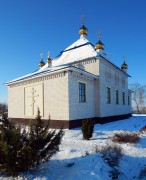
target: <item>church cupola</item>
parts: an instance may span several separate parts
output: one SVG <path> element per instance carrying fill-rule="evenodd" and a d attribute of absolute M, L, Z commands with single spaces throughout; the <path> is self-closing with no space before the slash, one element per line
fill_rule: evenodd
<path fill-rule="evenodd" d="M 79 30 L 80 37 L 83 37 L 88 35 L 88 30 L 85 26 L 84 24 L 85 18 L 83 15 L 82 20 L 82 25 L 80 29 Z"/>
<path fill-rule="evenodd" d="M 104 45 L 100 40 L 100 32 L 98 32 L 98 41 L 95 46 L 95 50 L 98 52 L 102 52 L 104 49 Z"/>
<path fill-rule="evenodd" d="M 52 62 L 51 58 L 50 57 L 50 52 L 48 52 L 48 56 L 47 60 L 48 66 L 51 66 Z"/>
<path fill-rule="evenodd" d="M 41 68 L 45 65 L 45 64 L 43 60 L 43 54 L 41 52 L 40 57 L 40 61 L 38 65 L 40 69 Z"/>
<path fill-rule="evenodd" d="M 124 61 L 122 65 L 121 64 L 121 69 L 126 72 L 127 72 L 128 66 L 125 61 L 126 61 L 126 57 L 122 58 L 124 59 Z"/>

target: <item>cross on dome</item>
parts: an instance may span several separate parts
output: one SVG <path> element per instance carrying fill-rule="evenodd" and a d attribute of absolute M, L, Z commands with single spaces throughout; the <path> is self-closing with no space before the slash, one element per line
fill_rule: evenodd
<path fill-rule="evenodd" d="M 88 29 L 84 26 L 85 16 L 83 16 L 81 17 L 82 23 L 82 25 L 79 31 L 80 37 L 87 36 L 88 32 Z"/>
<path fill-rule="evenodd" d="M 81 18 L 82 22 L 83 26 L 86 18 L 86 17 L 83 15 Z"/>
<path fill-rule="evenodd" d="M 104 50 L 104 45 L 100 40 L 101 32 L 99 31 L 97 32 L 98 36 L 98 41 L 95 46 L 95 50 L 98 52 L 100 52 Z"/>
<path fill-rule="evenodd" d="M 123 56 L 123 61 L 126 62 L 126 56 Z"/>
<path fill-rule="evenodd" d="M 42 61 L 43 57 L 43 53 L 40 53 L 40 58 Z"/>
<path fill-rule="evenodd" d="M 48 51 L 48 54 L 47 63 L 51 65 L 52 61 L 50 57 L 50 51 Z"/>
<path fill-rule="evenodd" d="M 43 55 L 44 54 L 40 53 L 40 61 L 38 65 L 40 69 L 41 68 L 45 65 L 45 64 L 43 60 Z"/>
<path fill-rule="evenodd" d="M 51 54 L 49 50 L 48 52 L 48 57 L 50 57 L 50 53 Z"/>
<path fill-rule="evenodd" d="M 123 56 L 123 61 L 124 61 L 122 65 L 121 64 L 121 69 L 125 71 L 127 71 L 128 67 L 128 65 L 126 63 L 126 56 Z"/>
<path fill-rule="evenodd" d="M 98 37 L 98 40 L 100 40 L 101 32 L 102 31 L 98 31 L 97 33 Z"/>

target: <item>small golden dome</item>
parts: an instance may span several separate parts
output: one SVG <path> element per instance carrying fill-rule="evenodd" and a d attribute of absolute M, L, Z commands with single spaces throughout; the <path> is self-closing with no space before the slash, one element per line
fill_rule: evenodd
<path fill-rule="evenodd" d="M 43 54 L 41 52 L 40 57 L 40 61 L 38 65 L 40 69 L 41 68 L 45 65 L 45 64 L 43 60 Z"/>
<path fill-rule="evenodd" d="M 128 65 L 125 63 L 125 59 L 124 62 L 121 66 L 121 69 L 128 69 Z"/>
<path fill-rule="evenodd" d="M 98 40 L 98 41 L 95 46 L 95 50 L 102 49 L 100 50 L 104 50 L 104 44 L 100 41 L 100 37 Z"/>
<path fill-rule="evenodd" d="M 86 35 L 87 37 L 88 33 L 88 29 L 83 25 L 85 24 L 83 24 L 79 31 L 79 34 L 82 35 Z"/>
<path fill-rule="evenodd" d="M 47 62 L 48 64 L 52 64 L 52 61 L 50 57 L 48 57 Z"/>
<path fill-rule="evenodd" d="M 40 69 L 41 68 L 45 65 L 45 64 L 43 60 L 41 60 L 38 65 Z"/>
<path fill-rule="evenodd" d="M 52 61 L 50 57 L 50 51 L 48 51 L 48 57 L 46 62 L 49 64 L 52 64 Z"/>

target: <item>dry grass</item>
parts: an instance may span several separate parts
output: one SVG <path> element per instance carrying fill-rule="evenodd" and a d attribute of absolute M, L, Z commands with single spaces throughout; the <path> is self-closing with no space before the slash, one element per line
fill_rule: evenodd
<path fill-rule="evenodd" d="M 122 155 L 122 151 L 121 147 L 116 144 L 112 143 L 113 144 L 108 144 L 104 146 L 100 147 L 100 149 L 97 147 L 95 150 L 96 153 L 101 153 L 102 155 L 102 157 L 107 164 L 112 167 L 117 166 L 118 166 L 120 158 L 124 155 Z"/>
<path fill-rule="evenodd" d="M 113 137 L 112 136 L 112 140 L 113 142 L 124 143 L 134 143 L 134 144 L 139 142 L 140 138 L 138 134 L 137 133 L 129 132 L 124 131 L 126 132 L 115 133 Z"/>
<path fill-rule="evenodd" d="M 102 155 L 102 157 L 105 163 L 106 163 L 111 167 L 111 171 L 109 172 L 109 176 L 112 178 L 110 179 L 117 180 L 121 173 L 118 168 L 120 160 L 122 157 L 123 156 L 121 147 L 119 145 L 112 143 L 110 144 L 105 145 L 101 147 L 99 147 L 97 146 L 95 150 L 96 153 L 101 153 Z"/>

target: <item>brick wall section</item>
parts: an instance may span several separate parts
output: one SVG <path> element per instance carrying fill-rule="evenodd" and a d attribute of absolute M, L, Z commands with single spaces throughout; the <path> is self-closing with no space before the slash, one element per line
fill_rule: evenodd
<path fill-rule="evenodd" d="M 65 75 L 57 78 L 51 79 L 47 81 L 44 82 L 44 119 L 46 119 L 50 116 L 49 115 L 51 116 L 51 119 L 58 120 L 69 120 L 69 105 L 68 96 L 69 98 L 68 89 L 68 73 L 65 73 Z"/>
<path fill-rule="evenodd" d="M 99 77 L 100 85 L 100 117 L 112 116 L 116 116 L 124 114 L 131 114 L 131 105 L 128 105 L 128 79 L 127 75 L 123 73 L 118 69 L 111 64 L 107 62 L 101 58 L 100 63 L 100 79 Z M 107 100 L 106 98 L 107 96 L 106 89 L 108 86 L 111 90 L 111 104 L 107 104 Z M 115 91 L 118 90 L 119 92 L 119 104 L 116 104 L 116 100 Z M 122 98 L 122 92 L 125 92 L 125 105 L 123 105 Z M 115 75 L 119 76 L 119 82 L 116 82 L 115 79 Z M 123 85 L 122 79 L 124 79 L 125 83 Z M 108 73 L 110 74 L 107 74 Z"/>
<path fill-rule="evenodd" d="M 8 117 L 23 118 L 24 118 L 24 88 L 23 86 L 20 86 L 12 88 L 8 87 Z"/>
<path fill-rule="evenodd" d="M 37 86 L 37 83 L 39 84 L 42 83 L 44 87 L 43 89 L 44 93 L 43 102 L 44 112 L 42 118 L 43 119 L 48 119 L 50 114 L 51 119 L 60 120 L 69 120 L 69 110 L 68 91 L 68 73 L 61 72 L 63 73 L 56 75 L 55 75 L 50 78 L 46 79 L 47 78 L 37 78 L 37 82 L 32 83 L 31 82 L 25 85 L 19 85 L 8 87 L 8 117 L 11 118 L 24 118 L 29 119 L 37 117 L 35 116 L 37 115 L 31 116 L 25 116 L 24 106 L 25 102 L 24 97 L 24 91 L 25 87 L 32 86 Z"/>
<path fill-rule="evenodd" d="M 69 75 L 69 108 L 70 120 L 81 119 L 95 117 L 95 113 L 94 98 L 94 79 L 92 78 L 90 78 L 82 74 L 82 75 L 78 73 L 72 72 L 70 72 Z M 86 102 L 79 102 L 79 82 L 85 83 L 86 85 Z"/>

